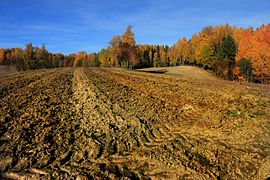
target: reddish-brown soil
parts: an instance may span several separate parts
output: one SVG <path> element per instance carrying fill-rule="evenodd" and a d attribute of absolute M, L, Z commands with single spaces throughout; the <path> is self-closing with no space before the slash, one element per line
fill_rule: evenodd
<path fill-rule="evenodd" d="M 118 179 L 122 178 L 147 179 L 266 179 L 270 174 L 270 107 L 269 86 L 264 86 L 225 81 L 213 78 L 206 79 L 178 76 L 154 74 L 118 69 L 96 68 L 79 68 L 75 69 L 58 69 L 33 71 L 0 78 L 0 178 L 21 179 L 46 179 L 50 178 L 63 179 L 92 179 L 101 178 Z"/>

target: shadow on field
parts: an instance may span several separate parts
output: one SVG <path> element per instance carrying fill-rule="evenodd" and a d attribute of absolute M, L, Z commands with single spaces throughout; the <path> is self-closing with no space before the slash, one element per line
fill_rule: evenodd
<path fill-rule="evenodd" d="M 136 71 L 150 73 L 159 74 L 163 74 L 167 72 L 167 70 L 163 69 L 159 69 L 161 70 L 136 70 Z"/>

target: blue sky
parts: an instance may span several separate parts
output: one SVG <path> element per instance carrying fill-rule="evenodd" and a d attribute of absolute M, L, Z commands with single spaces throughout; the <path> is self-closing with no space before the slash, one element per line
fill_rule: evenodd
<path fill-rule="evenodd" d="M 239 27 L 245 27 L 252 26 L 256 28 L 263 24 L 270 24 L 270 0 L 177 0 L 107 0 L 21 0 L 0 0 L 0 47 L 20 47 L 24 48 L 26 43 L 32 42 L 34 46 L 40 46 L 44 43 L 50 52 L 61 52 L 66 54 L 80 51 L 93 52 L 97 52 L 102 48 L 106 48 L 110 39 L 115 35 L 122 34 L 128 25 L 132 25 L 135 35 L 137 44 L 163 44 L 171 45 L 184 36 L 190 38 L 194 33 L 198 32 L 204 27 L 210 25 L 221 25 L 227 22 L 231 25 L 236 25 Z"/>

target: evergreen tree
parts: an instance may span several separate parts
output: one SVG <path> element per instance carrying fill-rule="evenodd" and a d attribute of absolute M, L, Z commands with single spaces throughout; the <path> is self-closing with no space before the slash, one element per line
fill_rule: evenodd
<path fill-rule="evenodd" d="M 223 65 L 225 65 L 227 70 L 226 77 L 228 79 L 233 80 L 233 75 L 232 71 L 235 66 L 235 58 L 237 51 L 237 47 L 235 42 L 233 38 L 229 35 L 227 35 L 221 42 L 217 53 L 219 60 L 221 60 Z"/>
<path fill-rule="evenodd" d="M 240 72 L 241 75 L 245 77 L 247 81 L 252 81 L 252 64 L 250 60 L 246 59 L 243 59 L 239 60 L 237 64 L 239 68 Z"/>

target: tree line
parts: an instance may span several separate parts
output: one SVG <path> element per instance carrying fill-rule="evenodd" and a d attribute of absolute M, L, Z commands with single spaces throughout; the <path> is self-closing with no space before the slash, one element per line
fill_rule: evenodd
<path fill-rule="evenodd" d="M 201 67 L 212 71 L 217 75 L 230 80 L 243 80 L 262 83 L 270 83 L 270 24 L 266 25 L 263 25 L 255 30 L 251 27 L 245 29 L 227 25 L 213 26 L 204 27 L 200 32 L 194 34 L 189 40 L 185 37 L 178 40 L 175 44 L 170 47 L 162 45 L 135 45 L 134 33 L 131 30 L 130 26 L 127 28 L 123 35 L 113 37 L 107 49 L 102 49 L 99 55 L 101 66 L 122 67 L 134 68 L 149 67 L 159 67 L 185 65 L 192 65 Z"/>
<path fill-rule="evenodd" d="M 0 48 L 0 65 L 11 65 L 15 66 L 18 71 L 33 70 L 37 69 L 50 68 L 72 67 L 87 66 L 99 66 L 100 64 L 98 60 L 98 55 L 95 53 L 88 54 L 85 52 L 80 52 L 73 54 L 66 55 L 59 53 L 49 53 L 44 44 L 42 47 L 35 47 L 30 43 L 26 45 L 25 49 L 17 48 L 8 48 L 6 49 Z"/>
<path fill-rule="evenodd" d="M 146 67 L 160 67 L 184 65 L 192 65 L 201 67 L 212 71 L 218 75 L 227 79 L 232 80 L 236 79 L 264 83 L 270 83 L 270 24 L 262 26 L 255 30 L 251 27 L 246 29 L 227 25 L 211 26 L 203 28 L 200 32 L 196 33 L 189 39 L 183 37 L 170 47 L 166 45 L 136 45 L 135 36 L 131 26 L 128 26 L 123 34 L 114 36 L 109 42 L 109 46 L 96 53 L 87 54 L 86 52 L 78 52 L 73 54 L 65 55 L 58 53 L 49 53 L 45 46 L 39 47 L 33 47 L 32 43 L 27 44 L 25 49 L 17 48 L 8 48 L 6 49 L 0 48 L 0 64 L 11 65 L 15 65 L 18 71 L 46 68 L 92 66 L 96 67 L 100 66 L 107 67 L 139 68 Z"/>
<path fill-rule="evenodd" d="M 263 83 L 270 83 L 270 24 L 261 26 L 261 27 L 255 30 L 251 27 L 245 29 L 234 26 L 232 27 L 227 24 L 224 25 L 212 27 L 212 26 L 205 27 L 201 32 L 194 34 L 188 41 L 185 37 L 181 39 L 170 48 L 170 57 L 171 63 L 186 64 L 193 64 L 213 71 L 218 75 L 231 80 L 236 79 L 244 80 Z"/>

